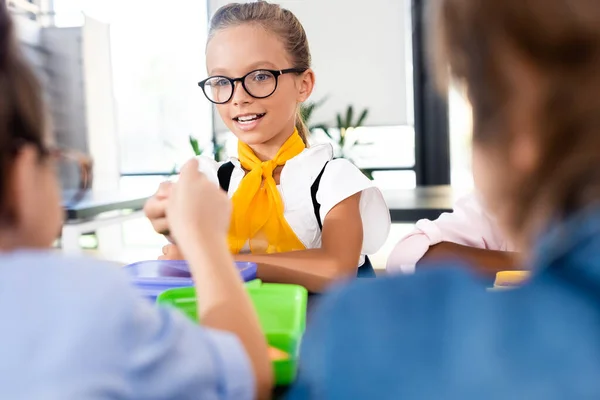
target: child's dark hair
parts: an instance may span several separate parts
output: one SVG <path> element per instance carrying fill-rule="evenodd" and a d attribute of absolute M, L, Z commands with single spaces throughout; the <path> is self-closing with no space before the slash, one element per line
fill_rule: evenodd
<path fill-rule="evenodd" d="M 14 158 L 21 145 L 25 143 L 33 145 L 41 151 L 44 147 L 44 120 L 45 114 L 40 85 L 29 65 L 25 60 L 18 46 L 15 35 L 13 20 L 7 8 L 5 0 L 0 0 L 0 222 L 10 220 L 12 211 L 11 197 L 8 189 Z"/>
<path fill-rule="evenodd" d="M 308 69 L 311 65 L 311 57 L 307 37 L 303 27 L 294 14 L 288 10 L 276 4 L 272 4 L 265 1 L 258 1 L 251 3 L 231 3 L 220 8 L 211 19 L 209 40 L 220 30 L 244 24 L 256 24 L 278 35 L 292 59 L 292 67 Z M 309 132 L 302 118 L 300 110 L 296 111 L 296 128 L 306 145 Z"/>
<path fill-rule="evenodd" d="M 449 71 L 452 77 L 465 84 L 473 112 L 473 141 L 496 155 L 498 164 L 510 165 L 513 138 L 524 134 L 521 127 L 511 124 L 513 100 L 524 95 L 523 78 L 517 72 L 528 71 L 536 95 L 531 118 L 534 123 L 533 140 L 537 148 L 535 171 L 525 177 L 508 171 L 502 181 L 503 202 L 511 211 L 510 229 L 526 237 L 546 218 L 564 218 L 589 205 L 600 201 L 600 5 L 597 0 L 436 0 L 431 28 L 438 31 L 433 36 L 438 76 L 447 76 Z"/>

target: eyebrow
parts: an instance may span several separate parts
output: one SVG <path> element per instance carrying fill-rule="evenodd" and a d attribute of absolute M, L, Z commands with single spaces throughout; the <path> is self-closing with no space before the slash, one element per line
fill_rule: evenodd
<path fill-rule="evenodd" d="M 260 61 L 250 65 L 246 68 L 247 70 L 246 74 L 247 73 L 257 69 L 264 68 L 279 70 L 279 68 L 272 63 L 267 61 Z M 223 68 L 215 68 L 208 74 L 211 76 L 218 75 L 222 75 L 227 76 L 227 70 Z"/>

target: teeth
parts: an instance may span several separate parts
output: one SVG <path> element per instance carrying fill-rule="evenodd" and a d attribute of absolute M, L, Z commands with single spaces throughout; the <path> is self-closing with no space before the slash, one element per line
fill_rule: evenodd
<path fill-rule="evenodd" d="M 259 113 L 261 114 L 255 114 L 242 116 L 234 118 L 236 120 L 240 123 L 249 123 L 258 119 L 264 116 L 266 114 L 262 113 Z"/>

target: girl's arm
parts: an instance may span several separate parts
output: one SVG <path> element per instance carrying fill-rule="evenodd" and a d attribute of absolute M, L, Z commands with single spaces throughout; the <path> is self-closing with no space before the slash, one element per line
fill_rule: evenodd
<path fill-rule="evenodd" d="M 417 267 L 426 266 L 429 262 L 444 260 L 451 258 L 458 258 L 466 261 L 473 267 L 473 271 L 487 277 L 493 278 L 497 272 L 511 270 L 517 270 L 524 269 L 518 263 L 516 254 L 512 252 L 492 250 L 471 247 L 449 242 L 443 242 L 430 247 L 429 249 L 421 260 L 417 263 Z"/>
<path fill-rule="evenodd" d="M 414 273 L 415 266 L 419 267 L 432 259 L 449 258 L 463 258 L 470 262 L 476 271 L 488 275 L 494 274 L 498 269 L 509 270 L 515 267 L 512 254 L 505 252 L 513 249 L 497 226 L 497 222 L 484 209 L 478 197 L 474 192 L 460 199 L 455 205 L 453 213 L 444 213 L 436 221 L 422 220 L 418 221 L 414 231 L 398 243 L 388 258 L 387 267 L 389 272 Z"/>
<path fill-rule="evenodd" d="M 363 243 L 363 228 L 359 205 L 361 193 L 359 192 L 340 202 L 329 211 L 323 223 L 321 248 L 274 254 L 257 255 L 249 254 L 242 254 L 234 256 L 236 261 L 252 262 L 258 264 L 258 278 L 267 282 L 290 283 L 302 285 L 312 292 L 321 292 L 338 279 L 355 277 Z"/>

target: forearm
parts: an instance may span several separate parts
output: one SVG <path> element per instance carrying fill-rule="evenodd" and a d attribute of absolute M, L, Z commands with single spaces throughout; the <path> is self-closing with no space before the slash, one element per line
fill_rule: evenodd
<path fill-rule="evenodd" d="M 474 271 L 486 276 L 493 277 L 497 272 L 501 271 L 522 269 L 519 264 L 515 253 L 483 249 L 466 246 L 448 242 L 442 242 L 429 248 L 429 249 L 422 259 L 417 263 L 417 267 L 424 265 L 431 261 L 452 258 L 457 258 L 465 260 L 473 267 Z"/>
<path fill-rule="evenodd" d="M 330 252 L 322 248 L 290 252 L 258 255 L 252 254 L 242 254 L 234 256 L 236 261 L 254 262 L 258 265 L 257 276 L 262 280 L 267 282 L 288 283 L 301 285 L 311 292 L 322 292 L 331 284 L 338 280 L 355 276 L 360 255 L 341 256 Z"/>
<path fill-rule="evenodd" d="M 202 325 L 217 329 L 234 333 L 240 340 L 251 360 L 255 373 L 259 398 L 269 398 L 272 384 L 272 368 L 267 356 L 267 345 L 256 314 L 249 297 L 238 274 L 233 265 L 233 260 L 224 240 L 213 237 L 195 240 L 196 245 L 188 246 L 180 244 L 193 273 L 198 302 L 198 313 Z M 203 246 L 197 246 L 199 242 L 203 242 Z"/>

